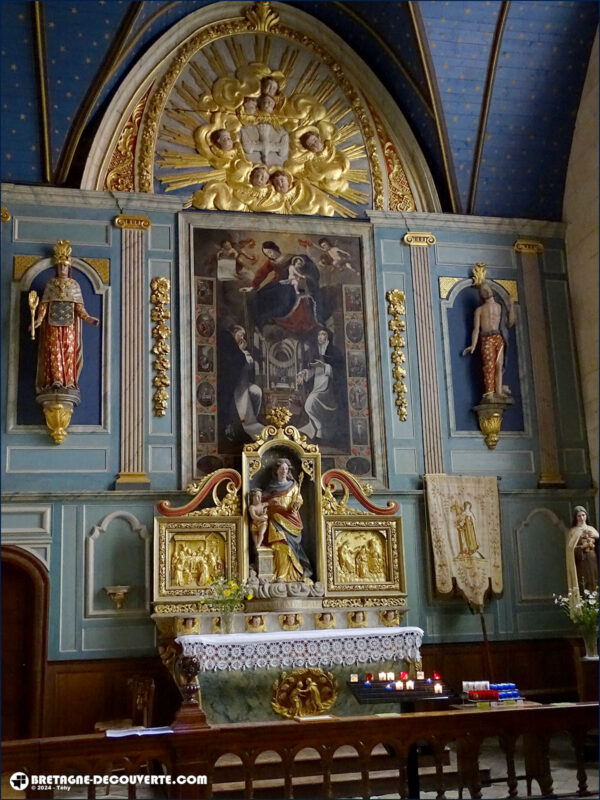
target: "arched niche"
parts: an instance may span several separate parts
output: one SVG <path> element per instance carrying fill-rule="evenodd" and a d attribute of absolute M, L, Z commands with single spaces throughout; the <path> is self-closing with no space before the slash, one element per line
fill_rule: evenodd
<path fill-rule="evenodd" d="M 546 602 L 552 600 L 553 594 L 566 594 L 566 587 L 565 547 L 566 525 L 551 509 L 541 507 L 531 510 L 515 529 L 515 539 L 517 562 L 517 594 L 519 602 Z"/>
<path fill-rule="evenodd" d="M 99 328 L 86 325 L 82 326 L 84 365 L 79 381 L 85 401 L 74 409 L 70 432 L 108 431 L 109 427 L 109 382 L 110 344 L 111 294 L 108 271 L 101 273 L 92 263 L 74 256 L 71 260 L 71 275 L 79 283 L 87 312 L 101 320 Z M 39 333 L 34 342 L 30 336 L 29 327 L 31 320 L 27 297 L 30 290 L 35 289 L 41 299 L 46 284 L 55 274 L 55 261 L 52 256 L 36 260 L 22 272 L 16 274 L 11 284 L 10 328 L 19 335 L 10 337 L 7 424 L 7 431 L 43 432 L 47 430 L 41 410 L 34 400 L 34 380 L 39 342 Z"/>
<path fill-rule="evenodd" d="M 247 211 L 357 217 L 370 208 L 389 211 L 440 211 L 440 206 L 430 171 L 406 120 L 375 75 L 341 38 L 311 16 L 284 3 L 221 2 L 199 9 L 180 21 L 155 42 L 124 79 L 106 113 L 92 146 L 81 183 L 82 189 L 175 194 L 184 206 L 212 210 Z M 275 179 L 277 169 L 287 173 L 287 183 Z M 252 172 L 259 165 L 267 166 L 268 180 L 262 171 Z"/>

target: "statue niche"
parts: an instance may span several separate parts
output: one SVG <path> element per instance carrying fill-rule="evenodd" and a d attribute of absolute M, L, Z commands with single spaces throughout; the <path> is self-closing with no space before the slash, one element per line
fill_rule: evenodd
<path fill-rule="evenodd" d="M 254 444 L 246 445 L 242 457 L 243 485 L 248 488 L 244 495 L 243 514 L 247 517 L 249 533 L 250 582 L 254 583 L 255 596 L 264 599 L 274 596 L 322 596 L 323 588 L 318 579 L 319 569 L 318 512 L 318 489 L 320 478 L 320 455 L 316 446 L 307 444 L 306 437 L 290 426 L 285 427 L 291 415 L 287 409 L 280 408 L 272 411 L 269 417 L 274 424 L 267 426 Z"/>

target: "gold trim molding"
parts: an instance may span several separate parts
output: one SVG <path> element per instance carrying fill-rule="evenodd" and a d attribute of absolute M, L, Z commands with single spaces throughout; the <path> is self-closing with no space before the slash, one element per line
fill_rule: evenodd
<path fill-rule="evenodd" d="M 524 239 L 518 239 L 514 245 L 514 250 L 517 252 L 527 254 L 542 254 L 544 251 L 544 245 L 540 242 L 536 240 Z"/>
<path fill-rule="evenodd" d="M 7 208 L 8 207 L 2 206 L 1 209 L 1 217 L 0 215 L 1 222 L 7 222 L 11 220 L 11 215 Z"/>
<path fill-rule="evenodd" d="M 461 278 L 445 276 L 441 276 L 439 279 L 439 293 L 441 299 L 447 299 L 453 287 L 462 280 Z"/>
<path fill-rule="evenodd" d="M 410 246 L 416 246 L 429 247 L 436 244 L 436 238 L 432 233 L 412 232 L 408 232 L 403 238 L 404 243 Z"/>
<path fill-rule="evenodd" d="M 44 256 L 34 255 L 15 255 L 13 258 L 13 281 L 20 281 L 29 268 L 39 261 L 43 260 Z M 99 258 L 86 258 L 82 260 L 97 273 L 104 284 L 108 284 L 110 280 L 110 260 Z"/>
<path fill-rule="evenodd" d="M 31 266 L 38 261 L 42 260 L 43 256 L 35 255 L 36 256 L 22 255 L 15 255 L 13 258 L 13 281 L 19 281 Z"/>
<path fill-rule="evenodd" d="M 493 283 L 497 284 L 503 287 L 510 296 L 513 302 L 517 303 L 519 298 L 518 297 L 518 293 L 517 282 L 514 280 L 504 280 L 494 279 Z"/>
<path fill-rule="evenodd" d="M 395 405 L 400 421 L 406 421 L 408 414 L 406 377 L 407 373 L 405 368 L 406 358 L 404 351 L 406 340 L 404 334 L 406 330 L 405 310 L 405 293 L 397 289 L 386 292 L 386 298 L 388 305 L 388 312 L 391 317 L 388 326 L 392 333 L 389 342 L 393 350 L 391 358 L 393 364 L 392 375 L 395 380 L 393 387 L 396 397 Z"/>
<path fill-rule="evenodd" d="M 165 416 L 168 405 L 169 396 L 167 389 L 170 385 L 170 380 L 168 374 L 170 363 L 168 356 L 170 352 L 170 346 L 168 340 L 172 334 L 166 320 L 170 319 L 169 305 L 170 301 L 170 281 L 164 277 L 158 277 L 151 280 L 151 295 L 150 300 L 153 307 L 151 313 L 151 321 L 156 323 L 152 330 L 152 336 L 155 342 L 150 351 L 156 357 L 153 365 L 155 372 L 153 383 L 155 390 L 153 398 L 154 415 L 158 417 Z"/>
<path fill-rule="evenodd" d="M 104 284 L 109 284 L 110 280 L 110 260 L 101 258 L 86 258 L 83 261 L 91 266 L 98 274 Z"/>
<path fill-rule="evenodd" d="M 148 230 L 151 226 L 151 222 L 149 218 L 143 215 L 127 215 L 121 214 L 116 217 L 114 221 L 115 226 L 121 229 Z"/>
<path fill-rule="evenodd" d="M 146 473 L 134 472 L 119 472 L 116 482 L 117 484 L 122 483 L 140 483 L 148 484 L 148 477 Z"/>

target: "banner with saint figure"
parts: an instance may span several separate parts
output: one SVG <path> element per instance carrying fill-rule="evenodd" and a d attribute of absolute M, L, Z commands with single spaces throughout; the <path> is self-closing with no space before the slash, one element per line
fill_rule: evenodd
<path fill-rule="evenodd" d="M 497 479 L 493 477 L 456 476 L 441 474 L 425 475 L 428 518 L 433 551 L 436 589 L 441 593 L 450 593 L 456 586 L 472 608 L 481 612 L 488 589 L 497 594 L 503 591 L 499 505 Z"/>

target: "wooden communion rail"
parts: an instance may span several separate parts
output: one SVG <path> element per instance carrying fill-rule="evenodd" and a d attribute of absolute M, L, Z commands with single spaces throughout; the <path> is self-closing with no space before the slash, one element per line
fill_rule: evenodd
<path fill-rule="evenodd" d="M 166 734 L 112 739 L 100 734 L 3 742 L 1 750 L 3 777 L 18 771 L 34 775 L 102 775 L 117 771 L 119 775 L 169 775 L 174 782 L 177 776 L 206 776 L 206 785 L 190 784 L 153 787 L 155 798 L 277 798 L 372 796 L 383 791 L 404 798 L 418 796 L 418 751 L 425 748 L 434 756 L 436 797 L 445 798 L 447 744 L 455 743 L 459 789 L 466 788 L 474 799 L 481 797 L 479 754 L 483 740 L 496 737 L 506 757 L 507 797 L 518 797 L 515 757 L 516 740 L 522 739 L 528 789 L 535 779 L 544 797 L 553 797 L 549 744 L 554 735 L 567 732 L 573 743 L 576 767 L 572 797 L 587 795 L 587 780 L 584 763 L 586 734 L 598 728 L 598 703 L 582 703 L 559 706 L 535 705 L 494 710 L 460 709 L 382 717 L 325 718 L 312 720 L 231 724 Z M 104 796 L 105 787 L 73 786 L 69 798 Z M 30 798 L 54 796 L 48 789 L 33 791 L 31 786 L 25 795 Z M 129 785 L 128 796 L 136 799 L 136 785 Z M 306 758 L 306 747 L 313 755 Z"/>

